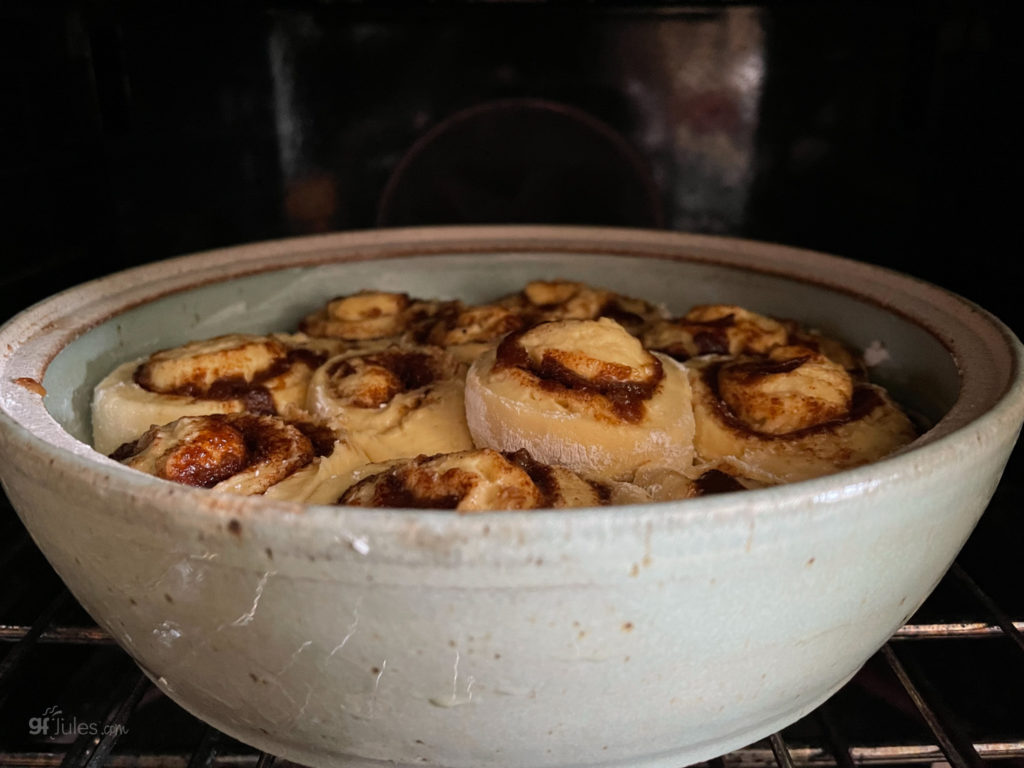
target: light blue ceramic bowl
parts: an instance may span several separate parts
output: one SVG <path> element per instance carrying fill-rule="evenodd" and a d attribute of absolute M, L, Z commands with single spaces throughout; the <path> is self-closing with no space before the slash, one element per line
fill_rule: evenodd
<path fill-rule="evenodd" d="M 79 286 L 32 307 L 0 328 L 0 478 L 35 541 L 82 604 L 167 694 L 187 709 L 244 742 L 309 765 L 492 767 L 594 766 L 677 767 L 737 748 L 796 720 L 839 688 L 917 608 L 945 572 L 982 515 L 1024 420 L 1021 345 L 1009 330 L 980 308 L 913 278 L 836 257 L 751 242 L 670 233 L 588 228 L 485 227 L 390 230 L 256 244 L 156 263 Z M 875 376 L 901 400 L 936 423 L 914 446 L 873 465 L 787 486 L 657 505 L 463 516 L 447 512 L 309 507 L 213 493 L 172 484 L 123 468 L 87 447 L 91 388 L 118 362 L 188 340 L 227 332 L 291 329 L 299 318 L 331 296 L 370 287 L 476 300 L 490 299 L 544 276 L 581 279 L 684 310 L 695 303 L 727 302 L 797 319 L 859 346 L 885 350 Z"/>

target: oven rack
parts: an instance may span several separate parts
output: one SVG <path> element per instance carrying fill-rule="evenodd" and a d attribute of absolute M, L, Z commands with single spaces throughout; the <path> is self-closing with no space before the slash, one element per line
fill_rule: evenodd
<path fill-rule="evenodd" d="M 810 715 L 766 739 L 708 762 L 708 768 L 761 768 L 885 766 L 946 763 L 956 768 L 976 768 L 996 760 L 1010 766 L 1024 760 L 1024 616 L 1011 617 L 958 562 L 950 569 L 933 596 L 844 689 Z M 49 766 L 129 768 L 266 768 L 295 765 L 249 747 L 198 721 L 160 693 L 102 629 L 93 623 L 47 565 L 10 509 L 0 508 L 0 642 L 0 767 L 41 768 Z M 81 730 L 52 736 L 32 735 L 32 716 L 42 714 L 44 704 L 66 707 Z M 954 668 L 963 676 L 980 678 L 974 691 L 944 692 L 941 678 Z M 937 595 L 948 601 L 955 594 L 956 619 L 931 620 L 929 604 Z M 1005 711 L 984 714 L 978 723 L 977 705 L 1005 701 Z M 940 653 L 917 653 L 941 647 Z M 986 667 L 974 676 L 971 667 Z"/>

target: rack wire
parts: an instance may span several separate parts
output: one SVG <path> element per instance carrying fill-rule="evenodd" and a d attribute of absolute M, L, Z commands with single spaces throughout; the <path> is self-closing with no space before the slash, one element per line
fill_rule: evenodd
<path fill-rule="evenodd" d="M 934 594 L 843 690 L 811 714 L 768 738 L 708 762 L 706 768 L 799 768 L 949 764 L 955 768 L 976 768 L 997 761 L 1008 767 L 1024 760 L 1024 615 L 1013 615 L 976 582 L 965 566 L 955 563 Z M 264 768 L 294 765 L 249 747 L 194 719 L 161 694 L 105 632 L 95 625 L 53 573 L 9 509 L 0 506 L 0 655 L 0 765 L 9 767 L 126 768 Z M 31 715 L 39 715 L 46 702 L 76 700 L 77 731 L 33 735 Z"/>

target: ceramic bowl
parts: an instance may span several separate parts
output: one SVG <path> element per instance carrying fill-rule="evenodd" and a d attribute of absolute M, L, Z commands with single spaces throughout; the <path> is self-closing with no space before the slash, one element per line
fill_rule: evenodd
<path fill-rule="evenodd" d="M 675 767 L 736 749 L 792 722 L 827 699 L 905 622 L 948 569 L 992 495 L 1024 417 L 1021 344 L 1005 326 L 978 307 L 931 285 L 886 270 L 821 254 L 743 241 L 667 233 L 593 228 L 480 227 L 394 230 L 343 234 L 238 247 L 156 263 L 81 285 L 26 310 L 0 329 L 0 470 L 4 487 L 35 541 L 77 598 L 168 696 L 205 721 L 258 748 L 309 765 L 491 767 L 646 766 Z M 874 377 L 934 426 L 906 451 L 867 466 L 788 486 L 653 505 L 462 516 L 450 512 L 313 507 L 226 495 L 174 485 L 122 467 L 88 448 L 91 388 L 118 362 L 191 339 L 228 332 L 291 329 L 301 316 L 332 296 L 368 287 L 477 300 L 490 299 L 541 276 L 580 279 L 661 302 L 679 313 L 695 303 L 727 302 L 790 317 L 872 351 Z"/>

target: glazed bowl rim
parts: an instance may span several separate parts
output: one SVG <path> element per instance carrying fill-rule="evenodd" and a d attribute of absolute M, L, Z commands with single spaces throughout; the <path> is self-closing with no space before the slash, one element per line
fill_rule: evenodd
<path fill-rule="evenodd" d="M 43 456 L 93 474 L 98 486 L 119 487 L 135 497 L 158 492 L 180 502 L 182 524 L 243 516 L 252 522 L 309 526 L 318 530 L 336 530 L 343 521 L 384 529 L 414 516 L 435 526 L 460 526 L 479 517 L 442 510 L 383 510 L 303 504 L 253 497 L 229 496 L 173 484 L 120 465 L 75 439 L 52 417 L 30 383 L 42 381 L 50 361 L 81 334 L 123 312 L 165 296 L 205 285 L 265 272 L 386 257 L 557 251 L 669 259 L 710 264 L 807 283 L 871 303 L 921 328 L 939 341 L 957 365 L 961 389 L 951 409 L 929 430 L 904 450 L 871 464 L 804 481 L 751 491 L 670 502 L 566 510 L 498 511 L 486 515 L 511 520 L 593 519 L 616 525 L 667 514 L 677 521 L 712 518 L 726 520 L 753 509 L 771 511 L 770 520 L 785 523 L 786 510 L 797 510 L 809 501 L 822 507 L 898 479 L 910 470 L 951 460 L 961 445 L 981 439 L 982 433 L 1018 429 L 1024 417 L 1024 348 L 1011 330 L 990 313 L 951 291 L 890 269 L 816 251 L 732 237 L 622 228 L 545 225 L 483 225 L 475 226 L 414 227 L 347 232 L 272 240 L 194 253 L 130 268 L 71 287 L 23 310 L 0 326 L 0 433 Z M 986 337 L 988 349 L 966 348 L 949 327 L 974 320 Z M 976 374 L 975 366 L 1008 365 L 1004 384 L 999 390 Z M 897 289 L 917 301 L 912 309 L 899 309 L 882 298 Z M 66 322 L 75 310 L 92 307 L 94 314 L 77 323 Z M 36 347 L 27 356 L 21 348 L 30 344 Z M 849 287 L 859 277 L 859 289 Z"/>

